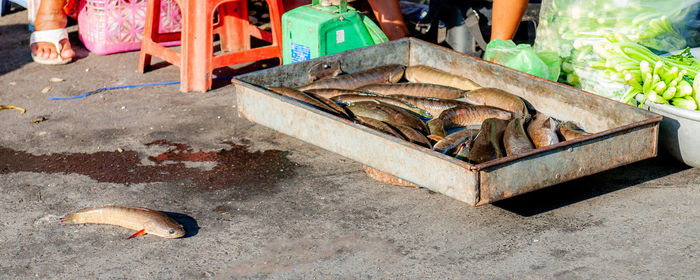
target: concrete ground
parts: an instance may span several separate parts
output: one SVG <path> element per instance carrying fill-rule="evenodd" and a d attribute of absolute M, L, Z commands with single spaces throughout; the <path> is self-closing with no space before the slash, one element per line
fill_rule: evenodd
<path fill-rule="evenodd" d="M 179 92 L 176 85 L 101 92 L 79 100 L 51 101 L 48 96 L 70 96 L 106 86 L 178 80 L 178 68 L 170 65 L 144 74 L 136 73 L 138 52 L 102 56 L 91 54 L 80 46 L 75 25 L 68 29 L 80 59 L 66 66 L 42 66 L 30 61 L 24 10 L 0 18 L 0 104 L 27 108 L 25 115 L 15 110 L 0 110 L 0 276 L 6 279 L 96 279 L 271 278 L 275 279 L 330 278 L 544 279 L 697 279 L 700 275 L 700 169 L 691 169 L 665 155 L 490 205 L 476 208 L 429 190 L 396 187 L 375 182 L 363 174 L 360 164 L 237 117 L 233 87 L 225 80 L 217 82 L 217 89 L 205 94 Z M 125 241 L 132 231 L 119 227 L 103 225 L 61 226 L 58 218 L 80 208 L 109 204 L 142 206 L 170 212 L 187 227 L 187 238 L 171 240 L 149 235 Z M 242 69 L 216 72 L 222 77 L 263 66 L 259 63 Z M 62 82 L 49 82 L 52 77 L 66 79 Z M 29 123 L 43 116 L 44 122 Z"/>

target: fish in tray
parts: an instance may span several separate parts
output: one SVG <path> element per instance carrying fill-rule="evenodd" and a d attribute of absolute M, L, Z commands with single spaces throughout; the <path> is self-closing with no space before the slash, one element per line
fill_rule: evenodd
<path fill-rule="evenodd" d="M 485 120 L 482 124 L 479 134 L 474 141 L 466 156 L 462 150 L 458 155 L 467 159 L 473 162 L 480 163 L 506 156 L 504 150 L 502 143 L 504 133 L 509 121 L 495 118 L 490 118 Z"/>
<path fill-rule="evenodd" d="M 478 84 L 467 78 L 455 75 L 430 67 L 422 65 L 410 66 L 405 69 L 405 77 L 409 82 L 418 83 L 428 83 L 441 85 L 466 90 L 472 90 L 482 88 Z"/>
<path fill-rule="evenodd" d="M 309 93 L 303 92 L 295 89 L 283 87 L 269 87 L 268 89 L 278 94 L 292 98 L 306 103 L 333 114 L 348 118 L 352 117 L 340 106 L 329 99 Z"/>
<path fill-rule="evenodd" d="M 573 122 L 569 121 L 566 121 L 561 123 L 558 127 L 558 131 L 564 140 L 567 141 L 586 136 L 591 135 L 591 134 L 586 132 Z"/>
<path fill-rule="evenodd" d="M 557 127 L 555 122 L 552 118 L 541 113 L 537 113 L 527 127 L 527 132 L 535 147 L 538 148 L 556 144 L 560 141 L 556 132 Z"/>
<path fill-rule="evenodd" d="M 415 129 L 423 133 L 427 132 L 427 129 L 424 123 L 416 116 L 398 107 L 388 104 L 376 101 L 362 101 L 349 104 L 346 107 L 353 115 L 362 117 L 371 118 L 392 124 L 405 125 Z"/>
<path fill-rule="evenodd" d="M 479 88 L 481 89 L 472 90 L 465 94 L 464 100 L 469 103 L 479 105 L 485 105 L 500 108 L 518 114 L 529 114 L 526 105 L 522 99 L 518 96 L 496 88 Z"/>
<path fill-rule="evenodd" d="M 313 89 L 327 88 L 340 89 L 355 89 L 366 85 L 380 83 L 396 83 L 403 77 L 405 66 L 396 64 L 373 68 L 365 71 L 348 74 L 330 78 L 322 79 L 300 87 L 297 89 L 303 91 Z"/>
<path fill-rule="evenodd" d="M 503 137 L 504 146 L 506 153 L 508 156 L 522 153 L 534 149 L 534 148 L 525 131 L 524 127 L 526 122 L 530 120 L 530 115 L 524 115 L 513 118 L 506 127 Z"/>
<path fill-rule="evenodd" d="M 310 93 L 327 98 L 332 98 L 336 96 L 342 95 L 357 94 L 366 94 L 367 92 L 351 89 L 347 89 L 325 88 L 317 88 L 319 89 L 314 89 L 304 90 L 304 92 Z"/>
<path fill-rule="evenodd" d="M 356 121 L 361 124 L 376 130 L 393 136 L 402 139 L 406 139 L 400 134 L 393 128 L 386 123 L 382 121 L 371 118 L 359 116 L 355 116 Z"/>
<path fill-rule="evenodd" d="M 464 144 L 469 141 L 473 141 L 478 134 L 480 129 L 466 128 L 455 132 L 453 132 L 437 142 L 433 147 L 433 150 L 437 151 L 444 154 L 450 154 L 458 148 Z"/>
<path fill-rule="evenodd" d="M 364 101 L 377 101 L 396 106 L 413 113 L 421 117 L 429 119 L 433 117 L 429 112 L 418 107 L 408 102 L 399 99 L 392 96 L 387 96 L 379 94 L 371 93 L 360 93 L 358 94 L 347 94 L 335 96 L 330 99 L 333 101 L 347 105 L 352 103 Z"/>
<path fill-rule="evenodd" d="M 462 97 L 464 94 L 464 90 L 452 87 L 434 84 L 424 83 L 385 83 L 383 84 L 371 84 L 357 88 L 357 90 L 387 95 L 391 95 L 400 94 L 414 96 L 429 97 L 447 99 L 456 99 Z"/>
<path fill-rule="evenodd" d="M 445 110 L 438 117 L 426 122 L 431 135 L 445 137 L 445 131 L 454 128 L 475 125 L 481 125 L 483 121 L 489 118 L 495 118 L 507 120 L 511 119 L 513 113 L 495 107 L 474 105 L 467 106 L 461 106 L 455 107 Z"/>
<path fill-rule="evenodd" d="M 411 127 L 405 125 L 395 124 L 389 124 L 397 131 L 407 140 L 418 145 L 423 146 L 430 149 L 432 146 L 430 141 L 427 137 L 417 130 Z"/>
<path fill-rule="evenodd" d="M 374 129 L 404 140 L 411 142 L 424 147 L 431 148 L 432 146 L 430 142 L 427 137 L 420 132 L 410 127 L 404 125 L 394 124 L 389 124 L 385 122 L 371 118 L 366 117 L 356 116 L 356 120 L 361 124 Z"/>
<path fill-rule="evenodd" d="M 439 116 L 443 111 L 454 107 L 461 106 L 467 106 L 471 104 L 462 101 L 456 100 L 427 97 L 404 95 L 400 94 L 398 95 L 391 95 L 391 97 L 407 102 L 419 108 L 427 111 L 433 116 Z"/>

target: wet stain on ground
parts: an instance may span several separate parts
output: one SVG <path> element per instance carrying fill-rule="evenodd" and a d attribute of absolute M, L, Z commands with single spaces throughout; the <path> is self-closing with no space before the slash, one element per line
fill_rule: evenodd
<path fill-rule="evenodd" d="M 190 182 L 194 189 L 202 191 L 229 189 L 233 190 L 232 199 L 246 199 L 250 194 L 263 193 L 274 193 L 276 183 L 293 175 L 295 164 L 287 159 L 287 151 L 272 150 L 249 152 L 248 146 L 225 142 L 230 148 L 217 151 L 195 151 L 188 145 L 160 140 L 145 144 L 170 147 L 167 151 L 157 156 L 148 157 L 156 165 L 142 165 L 139 153 L 134 151 L 108 152 L 36 155 L 3 147 L 0 147 L 0 174 L 4 174 L 24 171 L 44 173 L 74 173 L 88 176 L 100 182 L 124 183 L 175 182 Z M 211 162 L 216 165 L 209 170 L 184 165 L 188 162 Z"/>

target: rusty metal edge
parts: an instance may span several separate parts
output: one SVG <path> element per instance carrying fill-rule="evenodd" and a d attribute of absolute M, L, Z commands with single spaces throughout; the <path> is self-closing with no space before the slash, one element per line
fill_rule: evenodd
<path fill-rule="evenodd" d="M 511 196 L 503 197 L 495 200 L 483 199 L 481 195 L 481 176 L 482 172 L 480 170 L 477 177 L 479 185 L 477 192 L 479 195 L 476 199 L 476 203 L 473 205 L 477 207 L 489 204 L 494 202 L 503 200 L 539 190 L 549 187 L 548 186 L 528 191 Z M 596 172 L 591 174 L 578 176 L 574 177 L 567 181 L 567 182 L 582 178 L 629 164 L 635 162 L 657 156 L 658 152 L 658 141 L 653 142 L 653 149 L 650 153 L 649 156 L 635 161 L 624 162 L 614 165 L 607 169 Z M 655 129 L 656 138 L 658 139 L 659 130 L 659 125 L 654 125 L 654 122 L 648 122 L 647 124 L 632 127 L 627 130 L 620 130 L 611 134 L 623 134 L 633 129 L 637 129 L 641 130 L 648 129 Z M 606 134 L 605 136 L 590 138 L 588 140 L 592 140 L 599 139 L 606 136 L 616 137 L 610 134 Z M 579 143 L 587 141 L 587 140 L 581 140 L 583 141 L 571 142 L 569 143 Z M 566 146 L 565 144 L 560 147 Z M 581 145 L 586 145 L 585 143 Z M 488 172 L 487 170 L 483 172 Z M 552 186 L 557 184 L 553 184 Z"/>
<path fill-rule="evenodd" d="M 506 163 L 533 155 L 549 151 L 554 149 L 601 138 L 606 136 L 615 134 L 635 128 L 661 122 L 662 116 L 658 115 L 649 119 L 604 131 L 568 141 L 562 142 L 552 145 L 535 149 L 522 153 L 501 158 L 478 164 L 472 166 L 470 170 L 479 171 L 487 168 Z M 659 145 L 657 140 L 655 146 Z"/>

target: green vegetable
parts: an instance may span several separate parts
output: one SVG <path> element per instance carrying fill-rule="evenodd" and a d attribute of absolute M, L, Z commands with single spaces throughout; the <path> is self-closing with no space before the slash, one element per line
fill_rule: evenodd
<path fill-rule="evenodd" d="M 679 98 L 675 98 L 671 99 L 671 104 L 677 107 L 686 109 L 691 110 L 697 110 L 698 108 L 697 104 L 693 98 L 677 97 Z"/>

